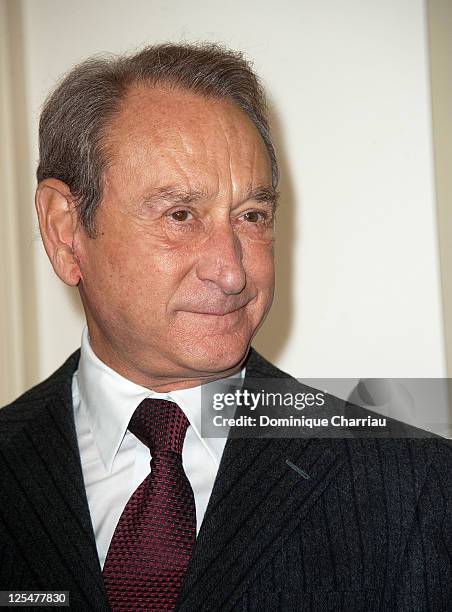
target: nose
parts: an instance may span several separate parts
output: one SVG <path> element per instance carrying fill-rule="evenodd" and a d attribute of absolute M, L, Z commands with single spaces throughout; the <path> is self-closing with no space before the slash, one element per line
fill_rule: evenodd
<path fill-rule="evenodd" d="M 225 294 L 230 295 L 239 294 L 244 288 L 246 284 L 246 276 L 242 258 L 242 249 L 240 241 L 233 229 L 229 220 L 225 220 L 218 224 L 200 248 L 196 271 L 198 278 L 205 282 L 211 282 L 218 286 Z"/>

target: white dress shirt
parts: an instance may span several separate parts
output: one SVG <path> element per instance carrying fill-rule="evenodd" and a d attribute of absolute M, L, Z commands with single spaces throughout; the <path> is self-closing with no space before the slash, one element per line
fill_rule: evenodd
<path fill-rule="evenodd" d="M 193 489 L 196 509 L 197 534 L 201 525 L 212 490 L 225 444 L 226 438 L 201 438 L 201 386 L 165 393 L 158 393 L 131 382 L 104 364 L 94 353 L 90 345 L 86 326 L 82 334 L 81 355 L 78 369 L 73 376 L 72 389 L 75 423 L 88 502 L 100 563 L 102 568 L 116 526 L 124 507 L 134 491 L 150 472 L 150 450 L 126 429 L 134 411 L 145 398 L 157 398 L 170 400 L 178 404 L 188 418 L 190 425 L 187 430 L 182 453 L 183 467 Z M 244 369 L 234 376 L 244 378 Z"/>

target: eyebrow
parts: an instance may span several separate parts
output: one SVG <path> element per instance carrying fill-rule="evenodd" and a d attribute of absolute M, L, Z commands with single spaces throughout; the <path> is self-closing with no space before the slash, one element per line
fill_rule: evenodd
<path fill-rule="evenodd" d="M 276 209 L 278 203 L 279 193 L 273 186 L 263 186 L 253 189 L 249 189 L 248 193 L 244 201 L 253 200 L 263 203 L 267 203 Z"/>
<path fill-rule="evenodd" d="M 143 198 L 142 203 L 147 206 L 151 206 L 162 201 L 172 204 L 183 204 L 187 205 L 194 204 L 199 201 L 208 198 L 210 194 L 206 190 L 198 189 L 188 191 L 174 186 L 164 186 L 153 190 Z M 255 188 L 249 188 L 242 202 L 253 200 L 263 203 L 267 203 L 276 209 L 279 194 L 273 186 L 259 186 Z"/>
<path fill-rule="evenodd" d="M 160 187 L 155 189 L 144 197 L 142 201 L 143 204 L 152 206 L 155 203 L 163 201 L 176 204 L 181 203 L 188 205 L 207 197 L 207 193 L 197 190 L 188 191 L 172 186 L 166 186 L 164 187 Z"/>

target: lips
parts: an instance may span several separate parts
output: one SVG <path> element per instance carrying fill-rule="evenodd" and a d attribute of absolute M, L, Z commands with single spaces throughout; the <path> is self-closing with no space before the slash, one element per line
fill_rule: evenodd
<path fill-rule="evenodd" d="M 190 308 L 192 307 L 184 308 L 183 310 L 188 313 L 197 315 L 212 316 L 220 317 L 229 315 L 239 311 L 247 306 L 257 298 L 255 297 L 247 301 L 238 305 L 232 306 L 227 307 L 229 308 L 223 307 L 200 309 Z"/>
<path fill-rule="evenodd" d="M 204 311 L 190 311 L 192 310 L 186 311 L 192 314 L 194 314 L 208 316 L 224 316 L 237 312 L 246 306 L 246 303 L 245 305 L 235 308 L 231 310 L 226 310 Z"/>

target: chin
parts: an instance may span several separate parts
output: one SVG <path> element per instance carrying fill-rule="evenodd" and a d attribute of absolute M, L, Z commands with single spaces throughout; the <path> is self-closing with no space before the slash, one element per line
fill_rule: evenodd
<path fill-rule="evenodd" d="M 192 345 L 185 355 L 190 354 L 190 362 L 186 357 L 185 360 L 190 369 L 200 372 L 217 373 L 225 372 L 238 367 L 244 361 L 249 349 L 251 338 L 238 339 L 228 338 L 209 341 L 205 339 L 195 346 Z"/>

